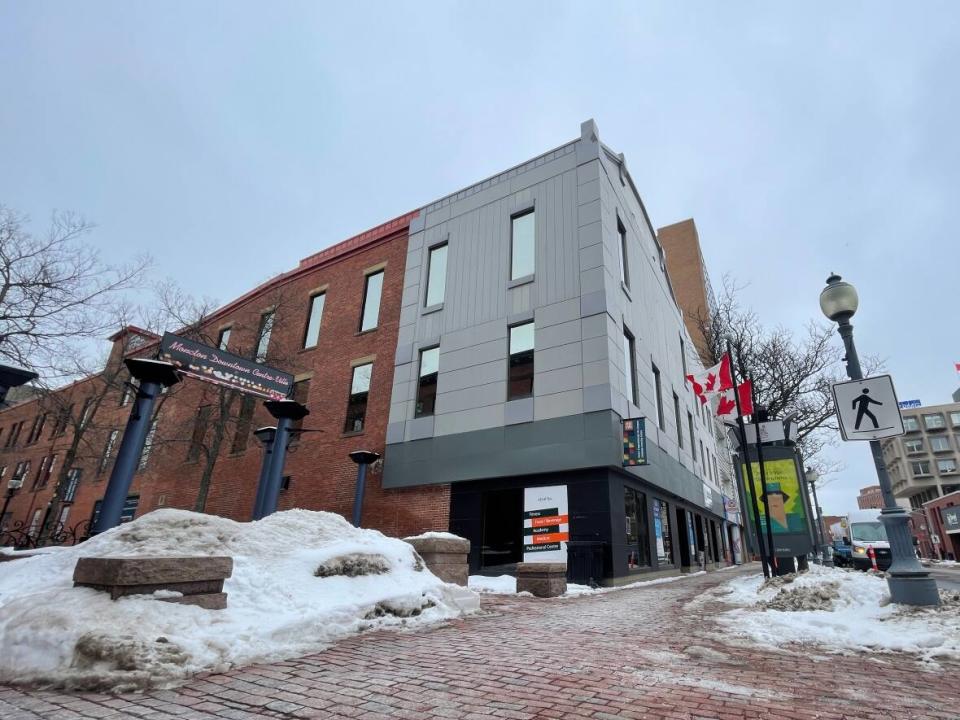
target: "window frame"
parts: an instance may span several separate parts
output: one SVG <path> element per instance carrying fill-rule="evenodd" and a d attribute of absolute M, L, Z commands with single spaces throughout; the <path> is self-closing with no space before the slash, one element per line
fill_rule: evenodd
<path fill-rule="evenodd" d="M 663 399 L 661 379 L 661 373 L 658 367 L 655 363 L 651 362 L 652 373 L 654 380 L 656 405 L 658 426 L 661 431 L 665 431 L 665 415 L 663 407 Z"/>
<path fill-rule="evenodd" d="M 619 248 L 620 270 L 620 278 L 621 282 L 628 291 L 630 288 L 630 278 L 628 252 L 627 237 L 626 229 L 618 212 L 617 217 L 617 228 Z"/>
<path fill-rule="evenodd" d="M 930 451 L 933 453 L 953 452 L 949 439 L 949 435 L 934 435 L 929 437 Z M 939 444 L 946 446 L 940 448 L 936 447 Z"/>
<path fill-rule="evenodd" d="M 318 345 L 322 330 L 322 324 L 325 307 L 325 302 L 326 290 L 320 290 L 313 293 L 309 296 L 307 316 L 302 340 L 301 349 L 306 350 L 316 348 Z M 322 299 L 314 335 L 311 343 L 311 327 L 313 323 L 314 313 L 318 299 Z"/>
<path fill-rule="evenodd" d="M 536 210 L 534 205 L 510 215 L 510 255 L 509 278 L 510 282 L 517 282 L 525 279 L 534 277 L 536 272 Z M 533 228 L 531 238 L 531 250 L 532 266 L 531 271 L 521 274 L 516 274 L 516 255 L 515 251 L 516 243 L 516 222 L 524 218 L 529 215 L 533 215 Z"/>
<path fill-rule="evenodd" d="M 367 426 L 366 419 L 369 403 L 369 396 L 372 385 L 374 360 L 365 361 L 359 362 L 351 366 L 350 383 L 348 389 L 348 398 L 345 415 L 343 434 L 348 435 L 360 434 L 365 432 Z M 359 369 L 365 367 L 369 367 L 370 371 L 368 383 L 366 390 L 358 392 L 354 392 L 353 388 L 356 375 Z M 363 395 L 363 414 L 360 420 L 360 427 L 356 429 L 356 418 L 352 424 L 350 424 L 351 416 L 351 407 L 357 402 L 354 398 L 358 398 Z"/>
<path fill-rule="evenodd" d="M 270 343 L 276 319 L 276 308 L 271 308 L 261 312 L 256 338 L 254 360 L 256 363 L 262 363 L 266 361 L 269 353 Z"/>
<path fill-rule="evenodd" d="M 382 299 L 385 279 L 385 267 L 380 267 L 364 273 L 364 283 L 359 324 L 358 327 L 358 333 L 372 332 L 380 326 L 379 319 L 379 314 L 382 303 Z M 371 278 L 380 277 L 380 284 L 377 302 L 376 314 L 373 318 L 373 324 L 369 327 L 364 328 L 369 299 Z"/>
<path fill-rule="evenodd" d="M 624 371 L 627 377 L 629 393 L 624 393 L 630 403 L 635 406 L 639 406 L 639 400 L 638 381 L 636 357 L 636 344 L 635 337 L 624 323 L 623 329 L 624 353 L 625 366 Z"/>
<path fill-rule="evenodd" d="M 225 326 L 219 330 L 216 345 L 217 349 L 223 352 L 227 352 L 233 327 L 232 325 Z"/>
<path fill-rule="evenodd" d="M 427 261 L 424 297 L 424 308 L 434 308 L 443 305 L 445 299 L 447 268 L 448 270 L 449 241 L 446 240 L 442 242 L 432 246 L 427 249 Z M 433 270 L 435 266 L 435 253 L 443 250 L 443 267 L 441 281 L 443 287 L 440 298 L 431 302 L 431 291 L 435 286 L 435 282 L 436 278 L 433 277 Z"/>
<path fill-rule="evenodd" d="M 439 345 L 419 349 L 418 370 L 414 408 L 414 418 L 427 417 L 435 416 L 437 389 L 439 375 L 440 353 Z M 425 401 L 421 398 L 421 393 L 425 387 L 424 378 L 433 375 L 432 387 L 433 387 L 429 411 L 423 411 L 421 407 Z M 426 375 L 423 374 L 424 355 L 436 351 L 436 370 Z M 429 381 L 426 386 L 430 385 Z"/>
<path fill-rule="evenodd" d="M 678 446 L 680 450 L 684 448 L 682 420 L 680 409 L 679 397 L 676 392 L 672 392 L 673 396 L 676 424 Z"/>
<path fill-rule="evenodd" d="M 519 400 L 533 397 L 535 393 L 535 366 L 536 332 L 535 321 L 531 319 L 508 326 L 507 341 L 507 348 L 508 352 L 506 397 L 507 401 Z M 528 353 L 530 357 L 529 368 L 529 393 L 512 394 L 513 383 L 515 382 L 514 373 L 514 358 Z M 531 327 L 533 339 L 533 344 L 531 348 L 512 352 L 512 343 L 514 331 L 527 326 Z M 526 380 L 525 376 L 519 376 L 516 380 Z"/>
<path fill-rule="evenodd" d="M 108 434 L 100 460 L 98 464 L 98 469 L 97 474 L 102 474 L 108 465 L 113 453 L 119 433 L 119 429 L 111 429 Z"/>

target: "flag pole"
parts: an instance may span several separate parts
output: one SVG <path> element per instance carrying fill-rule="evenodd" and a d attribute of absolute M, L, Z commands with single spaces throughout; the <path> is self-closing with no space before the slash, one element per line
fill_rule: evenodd
<path fill-rule="evenodd" d="M 760 434 L 760 426 L 754 388 L 751 380 L 751 402 L 754 411 L 752 416 L 756 437 L 756 449 L 760 473 L 761 485 L 763 489 L 762 497 L 766 522 L 767 545 L 769 552 L 769 558 L 772 574 L 777 574 L 777 561 L 775 553 L 775 546 L 773 541 L 772 522 L 769 506 L 769 500 Z"/>
<path fill-rule="evenodd" d="M 770 570 L 761 531 L 759 510 L 757 500 L 756 486 L 753 479 L 752 464 L 749 457 L 748 447 L 736 378 L 735 364 L 733 359 L 730 341 L 727 340 L 727 353 L 730 358 L 731 379 L 733 386 L 733 393 L 737 411 L 737 421 L 740 437 L 740 445 L 744 458 L 744 464 L 750 489 L 750 499 L 755 531 L 754 535 L 756 539 L 764 576 L 770 578 Z"/>

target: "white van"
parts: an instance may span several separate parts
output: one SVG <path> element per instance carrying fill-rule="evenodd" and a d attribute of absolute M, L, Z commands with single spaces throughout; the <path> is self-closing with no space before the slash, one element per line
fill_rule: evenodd
<path fill-rule="evenodd" d="M 868 549 L 872 546 L 875 552 L 878 568 L 883 571 L 888 569 L 892 562 L 892 557 L 884 526 L 880 520 L 880 514 L 878 510 L 857 510 L 849 513 L 846 518 L 847 526 L 846 530 L 851 548 L 852 562 L 854 567 L 861 570 L 866 570 L 872 567 L 872 562 L 868 555 Z"/>

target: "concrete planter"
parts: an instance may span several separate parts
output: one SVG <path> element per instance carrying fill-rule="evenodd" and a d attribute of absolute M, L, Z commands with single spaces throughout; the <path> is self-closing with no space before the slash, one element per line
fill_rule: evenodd
<path fill-rule="evenodd" d="M 110 593 L 112 599 L 132 595 L 150 594 L 156 591 L 173 591 L 181 593 L 179 597 L 157 598 L 167 602 L 196 605 L 208 609 L 225 609 L 227 604 L 227 594 L 222 591 L 224 580 L 232 575 L 232 557 L 214 556 L 193 557 L 85 557 L 78 560 L 73 574 L 74 585 L 88 587 Z"/>
<path fill-rule="evenodd" d="M 517 567 L 517 592 L 529 592 L 535 596 L 544 598 L 561 596 L 566 592 L 567 586 L 566 578 L 567 568 L 566 563 L 519 563 Z"/>
<path fill-rule="evenodd" d="M 453 537 L 409 537 L 404 540 L 413 546 L 431 572 L 443 581 L 467 587 L 469 573 L 468 556 L 470 549 L 470 541 L 463 538 Z"/>

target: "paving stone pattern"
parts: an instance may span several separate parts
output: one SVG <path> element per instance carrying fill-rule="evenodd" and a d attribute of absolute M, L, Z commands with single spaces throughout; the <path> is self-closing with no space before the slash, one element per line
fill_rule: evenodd
<path fill-rule="evenodd" d="M 290 661 L 246 667 L 225 674 L 201 676 L 176 689 L 118 696 L 62 693 L 32 689 L 0 687 L 0 719 L 9 720 L 104 718 L 180 718 L 184 720 L 240 720 L 256 718 L 309 718 L 515 720 L 559 718 L 681 720 L 737 720 L 743 718 L 799 720 L 887 719 L 955 720 L 960 710 L 960 662 L 944 662 L 937 668 L 925 667 L 910 656 L 874 654 L 838 655 L 801 647 L 778 651 L 727 642 L 709 616 L 718 608 L 703 592 L 737 574 L 723 571 L 660 585 L 576 599 L 484 598 L 485 614 L 418 632 L 375 632 L 344 641 L 322 653 Z"/>

